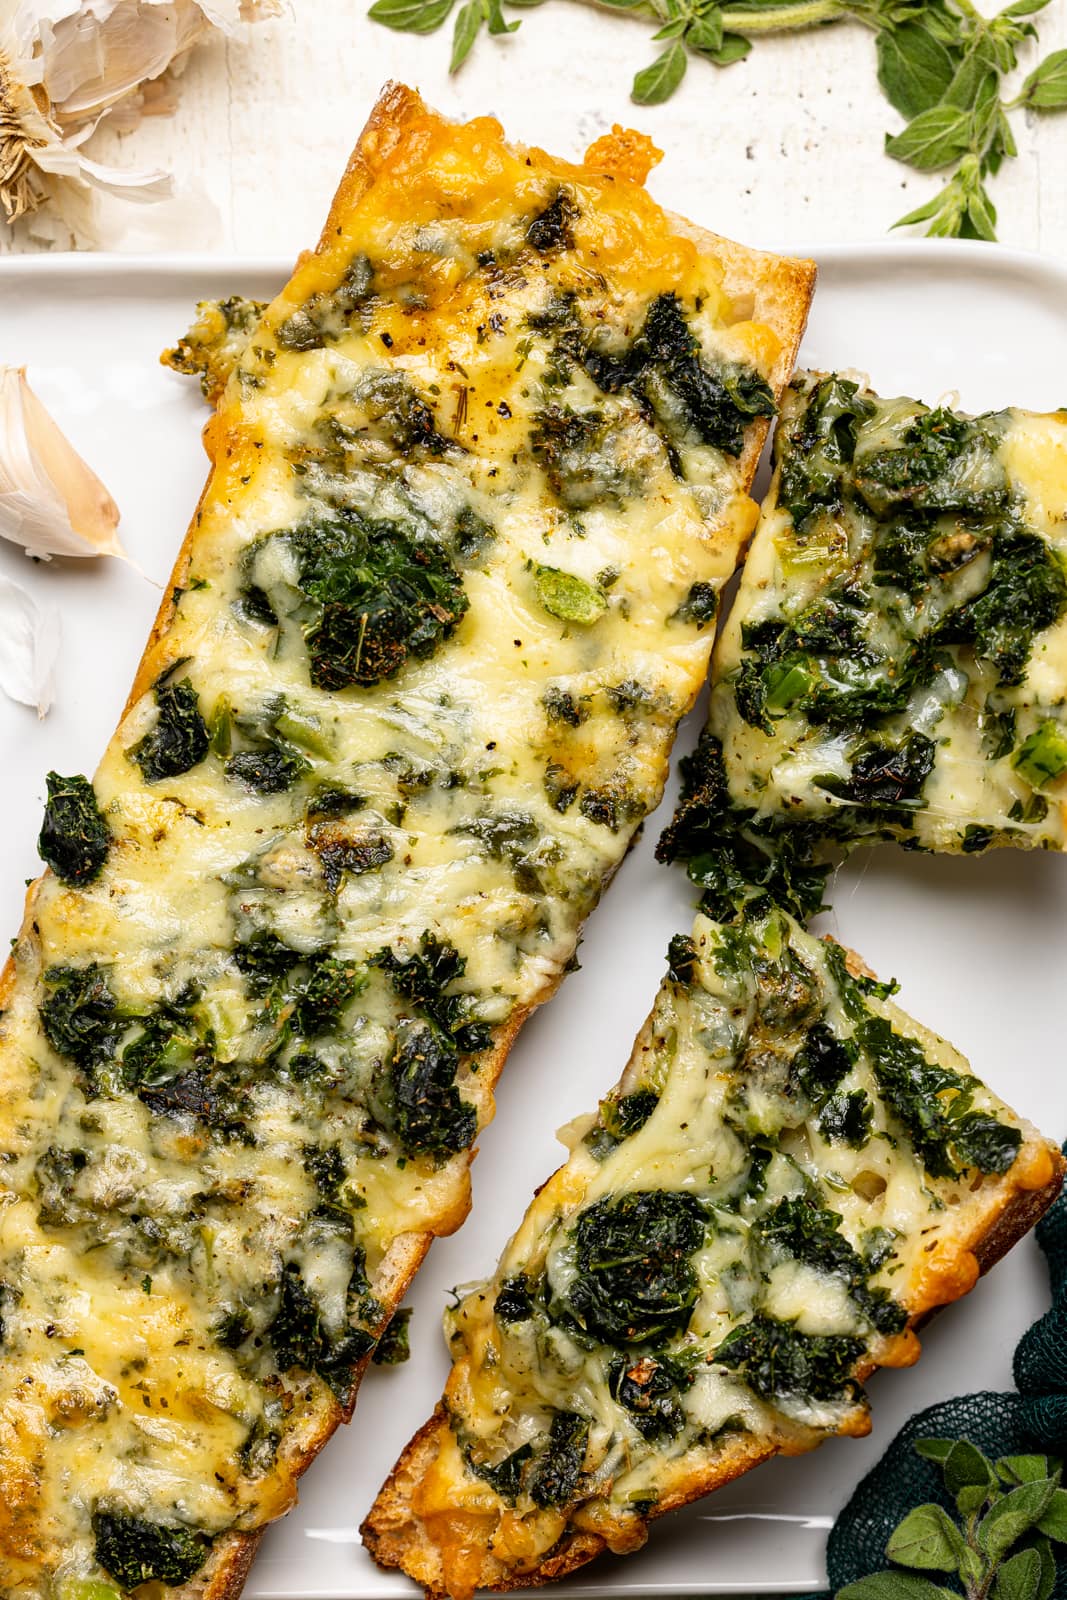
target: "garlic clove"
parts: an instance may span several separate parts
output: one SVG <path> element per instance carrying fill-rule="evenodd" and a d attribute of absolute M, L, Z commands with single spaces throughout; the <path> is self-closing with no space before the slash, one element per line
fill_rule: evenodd
<path fill-rule="evenodd" d="M 40 606 L 24 587 L 0 575 L 0 690 L 16 702 L 36 708 L 39 717 L 44 718 L 53 703 L 55 692 L 55 673 L 60 637 L 59 613 L 53 606 Z"/>
<path fill-rule="evenodd" d="M 116 534 L 120 511 L 105 487 L 73 447 L 27 383 L 24 368 L 0 367 L 0 536 L 23 545 L 29 555 L 44 559 L 54 556 L 90 557 L 102 555 L 125 556 Z"/>

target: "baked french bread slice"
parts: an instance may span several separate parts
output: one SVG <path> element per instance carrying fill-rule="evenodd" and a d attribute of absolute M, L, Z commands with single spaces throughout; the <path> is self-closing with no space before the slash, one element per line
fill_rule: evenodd
<path fill-rule="evenodd" d="M 351 160 L 319 243 L 253 329 L 221 358 L 231 370 L 205 435 L 212 469 L 120 724 L 92 785 L 56 779 L 41 844 L 52 873 L 35 884 L 0 994 L 0 1285 L 0 1592 L 56 1600 L 97 1600 L 132 1589 L 216 1600 L 238 1594 L 262 1528 L 294 1504 L 297 1477 L 352 1408 L 363 1368 L 433 1237 L 457 1228 L 469 1207 L 469 1163 L 509 1047 L 526 1014 L 550 996 L 572 959 L 580 927 L 661 791 L 674 732 L 705 676 L 717 597 L 755 520 L 745 491 L 805 322 L 814 269 L 733 246 L 665 216 L 640 187 L 653 152 L 637 134 L 608 137 L 577 167 L 507 144 L 491 118 L 455 127 L 398 85 L 385 90 Z"/>
<path fill-rule="evenodd" d="M 977 416 L 908 399 L 879 397 L 852 375 L 801 373 L 792 383 L 775 437 L 776 471 L 730 615 L 717 644 L 707 738 L 690 775 L 691 804 L 668 836 L 663 853 L 702 857 L 699 870 L 723 883 L 733 862 L 758 881 L 775 870 L 754 863 L 790 851 L 797 860 L 887 838 L 927 850 L 972 854 L 997 846 L 1062 850 L 1067 831 L 1067 410 L 1044 415 L 1013 408 Z"/>
<path fill-rule="evenodd" d="M 453 1365 L 440 1408 L 403 1452 L 362 1528 L 366 1544 L 380 1565 L 400 1568 L 431 1594 L 466 1600 L 475 1590 L 532 1587 L 573 1572 L 606 1548 L 623 1554 L 644 1544 L 650 1520 L 715 1490 L 771 1456 L 806 1452 L 833 1434 L 864 1435 L 871 1427 L 862 1382 L 877 1366 L 910 1366 L 921 1352 L 915 1330 L 932 1310 L 957 1299 L 1038 1219 L 1060 1190 L 1062 1154 L 973 1077 L 958 1051 L 905 1015 L 842 947 L 816 939 L 764 898 L 762 911 L 723 925 L 698 914 L 691 936 L 672 939 L 668 973 L 621 1081 L 593 1113 L 563 1131 L 571 1156 L 538 1193 L 489 1281 L 469 1287 L 444 1322 Z"/>

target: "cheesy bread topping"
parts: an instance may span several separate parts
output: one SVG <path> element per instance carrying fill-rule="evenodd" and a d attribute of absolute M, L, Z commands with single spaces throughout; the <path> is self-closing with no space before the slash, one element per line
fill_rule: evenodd
<path fill-rule="evenodd" d="M 714 692 L 701 765 L 705 803 L 717 787 L 717 823 L 696 826 L 694 813 L 665 853 L 701 854 L 705 876 L 720 880 L 740 858 L 751 874 L 773 835 L 800 855 L 808 845 L 894 838 L 913 848 L 976 853 L 996 844 L 1062 849 L 1067 747 L 1067 411 L 1042 416 L 1013 409 L 974 417 L 904 399 L 881 399 L 846 376 L 807 374 L 794 380 L 776 436 L 776 474 L 717 653 Z"/>
<path fill-rule="evenodd" d="M 701 1490 L 775 1452 L 806 1450 L 828 1434 L 867 1432 L 867 1406 L 857 1374 L 914 1361 L 919 1348 L 908 1317 L 966 1293 L 979 1271 L 968 1245 L 997 1212 L 1004 1183 L 1039 1189 L 1054 1173 L 1051 1150 L 974 1077 L 956 1050 L 902 1013 L 887 997 L 894 987 L 862 975 L 838 945 L 815 939 L 786 914 L 765 904 L 763 912 L 722 925 L 699 914 L 691 936 L 672 939 L 667 976 L 622 1081 L 593 1114 L 563 1131 L 571 1157 L 539 1193 L 489 1281 L 472 1286 L 445 1319 L 452 1360 L 439 1445 L 411 1493 L 411 1512 L 441 1553 L 442 1588 L 455 1597 L 534 1569 L 568 1536 L 592 1533 L 619 1552 L 642 1544 L 648 1516 Z"/>
<path fill-rule="evenodd" d="M 234 368 L 206 435 L 215 467 L 140 685 L 92 783 L 52 774 L 40 851 L 54 871 L 34 887 L 0 1018 L 0 1592 L 56 1600 L 103 1600 L 148 1581 L 181 1586 L 203 1569 L 220 1534 L 256 1529 L 294 1503 L 296 1475 L 342 1416 L 429 1235 L 451 1232 L 467 1212 L 471 1147 L 490 1115 L 498 1059 L 525 1012 L 551 992 L 572 961 L 580 926 L 661 792 L 670 742 L 705 673 L 719 591 L 754 520 L 738 457 L 774 404 L 767 381 L 780 341 L 726 298 L 722 270 L 625 177 L 507 147 L 491 119 L 455 128 L 408 101 L 403 128 L 363 142 L 368 183 L 272 305 L 207 316 L 200 343 L 218 354 L 208 388 Z"/>

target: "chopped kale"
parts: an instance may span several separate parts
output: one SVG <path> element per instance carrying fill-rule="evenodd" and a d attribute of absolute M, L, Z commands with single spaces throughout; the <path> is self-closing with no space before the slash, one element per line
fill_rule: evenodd
<path fill-rule="evenodd" d="M 836 1091 L 856 1060 L 858 1052 L 853 1042 L 839 1039 L 824 1021 L 819 1020 L 808 1030 L 803 1044 L 791 1063 L 790 1072 L 790 1088 L 799 1088 L 813 1105 L 820 1106 Z"/>
<path fill-rule="evenodd" d="M 278 1310 L 266 1333 L 279 1371 L 286 1372 L 296 1367 L 318 1374 L 342 1403 L 351 1394 L 356 1365 L 374 1348 L 375 1336 L 364 1329 L 350 1326 L 336 1336 L 331 1336 L 323 1325 L 319 1305 L 295 1264 L 288 1263 L 283 1267 Z M 357 1258 L 354 1277 L 363 1282 L 361 1261 Z"/>
<path fill-rule="evenodd" d="M 405 457 L 417 449 L 435 457 L 461 450 L 461 446 L 438 431 L 432 408 L 419 394 L 408 376 L 399 370 L 383 370 L 365 373 L 359 385 L 358 397 L 371 422 L 386 438 L 395 451 Z M 349 441 L 342 426 L 337 424 L 334 431 L 343 443 L 358 441 L 358 433 Z"/>
<path fill-rule="evenodd" d="M 349 511 L 304 524 L 286 536 L 297 559 L 299 587 L 317 613 L 305 629 L 312 684 L 330 690 L 372 685 L 397 673 L 409 657 L 425 659 L 452 633 L 467 610 L 469 603 L 459 574 L 443 548 L 430 540 L 418 540 L 400 524 L 367 520 Z"/>
<path fill-rule="evenodd" d="M 456 517 L 451 540 L 451 548 L 455 558 L 465 565 L 473 565 L 482 559 L 496 538 L 496 530 L 470 506 L 464 506 Z"/>
<path fill-rule="evenodd" d="M 291 1020 L 293 1029 L 307 1040 L 337 1031 L 347 1007 L 366 985 L 366 973 L 358 963 L 327 955 L 313 959 L 309 976 L 295 985 L 292 994 L 293 1007 Z"/>
<path fill-rule="evenodd" d="M 202 1568 L 211 1550 L 212 1538 L 194 1528 L 160 1523 L 119 1512 L 109 1512 L 98 1509 L 92 1515 L 96 1563 L 125 1589 L 132 1589 L 153 1580 L 176 1586 L 187 1582 Z"/>
<path fill-rule="evenodd" d="M 642 332 L 637 337 L 631 359 L 638 358 L 644 368 L 643 379 L 646 389 L 650 380 L 659 379 L 667 388 L 688 426 L 694 430 L 702 443 L 712 445 L 735 458 L 743 450 L 746 427 L 754 417 L 774 417 L 776 409 L 773 393 L 763 378 L 752 369 L 725 365 L 718 371 L 711 370 L 702 359 L 700 345 L 686 321 L 678 298 L 673 293 L 659 296 L 650 306 Z"/>
<path fill-rule="evenodd" d="M 656 856 L 660 861 L 686 860 L 690 878 L 704 889 L 701 905 L 716 920 L 729 921 L 743 906 L 755 911 L 766 900 L 782 906 L 804 923 L 822 908 L 826 866 L 813 861 L 814 848 L 820 836 L 818 826 L 779 826 L 756 818 L 755 813 L 731 803 L 720 742 L 709 731 L 702 732 L 696 751 L 681 760 L 682 792 L 675 816 L 657 845 Z"/>
<path fill-rule="evenodd" d="M 303 1152 L 303 1163 L 305 1170 L 312 1179 L 324 1201 L 335 1202 L 348 1175 L 345 1161 L 338 1144 L 306 1145 Z"/>
<path fill-rule="evenodd" d="M 535 413 L 530 434 L 530 452 L 543 468 L 549 488 L 562 505 L 571 511 L 581 511 L 606 501 L 619 506 L 642 488 L 642 464 L 626 446 L 617 421 L 600 410 L 575 411 L 570 406 L 553 403 Z"/>
<path fill-rule="evenodd" d="M 42 974 L 42 982 L 49 992 L 38 1009 L 45 1036 L 54 1050 L 72 1060 L 81 1069 L 92 1087 L 95 1068 L 113 1057 L 124 1026 L 103 969 L 95 962 L 81 968 L 51 967 Z"/>
<path fill-rule="evenodd" d="M 34 1179 L 40 1203 L 37 1219 L 39 1225 L 47 1229 L 71 1226 L 78 1218 L 82 1204 L 75 1188 L 79 1174 L 88 1166 L 88 1153 L 81 1149 L 50 1145 L 37 1160 L 34 1169 Z"/>
<path fill-rule="evenodd" d="M 530 1280 L 524 1273 L 504 1280 L 494 1302 L 494 1313 L 499 1320 L 506 1325 L 524 1322 L 532 1318 L 534 1309 Z"/>
<path fill-rule="evenodd" d="M 373 268 L 365 255 L 357 255 L 351 260 L 335 289 L 314 293 L 308 301 L 280 323 L 275 335 L 278 344 L 283 350 L 300 352 L 320 348 L 330 340 L 343 336 L 352 321 L 371 297 L 373 290 Z"/>
<path fill-rule="evenodd" d="M 363 874 L 380 868 L 393 859 L 395 851 L 391 841 L 377 829 L 363 829 L 354 837 L 348 839 L 332 837 L 326 842 L 315 841 L 314 847 L 322 864 L 325 883 L 331 893 L 336 893 L 346 876 Z"/>
<path fill-rule="evenodd" d="M 172 1001 L 164 1002 L 152 1012 L 137 1019 L 140 1031 L 124 1046 L 121 1059 L 123 1085 L 132 1088 L 192 1065 L 200 1059 L 210 1059 L 210 1048 L 201 1038 L 192 1009 L 197 997 L 196 987 L 191 986 Z"/>
<path fill-rule="evenodd" d="M 242 1307 L 238 1309 L 224 1312 L 212 1325 L 211 1332 L 217 1343 L 224 1349 L 235 1350 L 239 1348 L 251 1337 L 253 1330 L 252 1320 L 247 1310 Z"/>
<path fill-rule="evenodd" d="M 588 713 L 587 709 L 577 701 L 571 693 L 551 684 L 544 692 L 542 700 L 549 722 L 576 727 L 586 720 Z"/>
<path fill-rule="evenodd" d="M 859 384 L 832 374 L 818 384 L 800 417 L 776 435 L 775 454 L 781 470 L 778 489 L 779 501 L 788 511 L 797 529 L 803 532 L 810 518 L 819 511 L 838 509 L 843 501 L 843 483 L 854 457 L 858 431 L 874 412 L 874 403 L 859 393 Z"/>
<path fill-rule="evenodd" d="M 533 1454 L 532 1444 L 526 1443 L 518 1447 L 496 1464 L 482 1463 L 475 1458 L 469 1444 L 463 1452 L 469 1469 L 479 1478 L 488 1483 L 495 1493 L 512 1505 L 521 1492 L 524 1471 Z"/>
<path fill-rule="evenodd" d="M 234 962 L 244 978 L 251 993 L 255 995 L 265 995 L 274 985 L 282 980 L 298 965 L 306 959 L 301 953 L 289 947 L 273 933 L 266 930 L 257 930 L 247 940 L 235 942 L 233 948 Z"/>
<path fill-rule="evenodd" d="M 488 1048 L 492 1041 L 491 1028 L 486 1024 L 469 1020 L 469 997 L 465 994 L 447 992 L 461 978 L 466 970 L 466 961 L 448 941 L 439 939 L 427 930 L 422 935 L 418 951 L 401 960 L 389 947 L 380 951 L 372 958 L 372 964 L 385 971 L 396 994 L 412 1003 L 446 1033 L 451 1035 L 460 1053 L 474 1053 Z"/>
<path fill-rule="evenodd" d="M 872 742 L 864 745 L 853 759 L 848 781 L 825 777 L 815 780 L 818 786 L 873 813 L 915 804 L 921 800 L 924 785 L 934 766 L 937 745 L 923 734 L 912 732 L 897 745 Z"/>
<path fill-rule="evenodd" d="M 694 1196 L 674 1191 L 636 1191 L 595 1202 L 580 1213 L 574 1230 L 576 1274 L 552 1312 L 589 1335 L 609 1344 L 642 1343 L 686 1327 L 700 1287 L 690 1258 L 703 1242 L 706 1217 Z"/>
<path fill-rule="evenodd" d="M 564 188 L 560 188 L 549 205 L 530 222 L 526 232 L 526 237 L 531 246 L 541 255 L 574 248 L 572 228 L 580 213 L 572 194 Z"/>
<path fill-rule="evenodd" d="M 870 1140 L 873 1121 L 873 1108 L 867 1095 L 862 1089 L 845 1093 L 832 1095 L 823 1105 L 818 1114 L 818 1124 L 823 1137 L 830 1142 L 843 1143 L 855 1149 L 863 1149 Z"/>
<path fill-rule="evenodd" d="M 576 1413 L 562 1410 L 553 1415 L 547 1447 L 539 1457 L 530 1475 L 528 1492 L 535 1505 L 543 1509 L 564 1504 L 573 1496 L 582 1469 L 589 1432 L 589 1421 Z"/>
<path fill-rule="evenodd" d="M 265 591 L 257 585 L 251 584 L 241 589 L 239 598 L 235 605 L 239 615 L 244 619 L 266 627 L 277 627 L 279 619 Z"/>
<path fill-rule="evenodd" d="M 794 1399 L 824 1401 L 859 1398 L 862 1392 L 852 1375 L 867 1346 L 863 1338 L 840 1335 L 805 1335 L 791 1324 L 762 1313 L 757 1313 L 751 1320 L 732 1331 L 714 1353 L 715 1363 L 740 1373 L 752 1390 L 764 1400 Z"/>
<path fill-rule="evenodd" d="M 152 1113 L 159 1116 L 190 1116 L 210 1127 L 249 1143 L 255 1139 L 247 1129 L 241 1103 L 234 1094 L 201 1067 L 192 1070 L 179 1073 L 159 1083 L 141 1086 L 138 1090 L 139 1098 Z"/>
<path fill-rule="evenodd" d="M 609 1096 L 600 1103 L 600 1115 L 603 1128 L 617 1142 L 634 1135 L 645 1125 L 654 1112 L 659 1102 L 659 1096 L 653 1090 L 643 1089 L 618 1097 Z"/>
<path fill-rule="evenodd" d="M 718 613 L 719 591 L 712 583 L 699 581 L 692 584 L 685 598 L 672 615 L 672 620 L 690 623 L 699 628 L 705 627 L 714 622 Z"/>
<path fill-rule="evenodd" d="M 309 795 L 305 808 L 305 819 L 309 824 L 318 821 L 346 816 L 363 809 L 367 804 L 366 797 L 333 785 L 326 785 L 318 788 Z"/>
<path fill-rule="evenodd" d="M 688 935 L 676 934 L 670 939 L 668 947 L 668 974 L 671 980 L 682 985 L 689 985 L 693 982 L 699 960 L 699 952 L 692 938 Z"/>
<path fill-rule="evenodd" d="M 685 1427 L 685 1414 L 679 1402 L 680 1392 L 694 1381 L 692 1372 L 680 1363 L 664 1356 L 657 1357 L 643 1356 L 635 1361 L 625 1358 L 616 1359 L 609 1368 L 608 1383 L 613 1400 L 630 1413 L 634 1427 L 648 1440 L 675 1436 Z"/>
<path fill-rule="evenodd" d="M 919 414 L 904 429 L 897 443 L 855 451 L 855 489 L 877 517 L 884 518 L 900 510 L 955 511 L 981 514 L 999 510 L 1007 501 L 1008 487 L 996 454 L 998 418 L 968 418 L 941 407 Z"/>
<path fill-rule="evenodd" d="M 380 1366 L 394 1366 L 403 1364 L 410 1359 L 409 1327 L 413 1308 L 401 1308 L 394 1312 L 388 1324 L 379 1337 L 372 1356 L 373 1363 Z"/>
<path fill-rule="evenodd" d="M 754 1227 L 753 1236 L 762 1258 L 769 1264 L 784 1256 L 840 1279 L 857 1307 L 879 1333 L 888 1334 L 899 1332 L 906 1324 L 907 1314 L 904 1308 L 891 1300 L 886 1289 L 868 1287 L 870 1268 L 840 1231 L 841 1217 L 835 1212 L 822 1208 L 806 1195 L 781 1200 L 760 1218 Z"/>
<path fill-rule="evenodd" d="M 290 789 L 308 769 L 308 762 L 296 752 L 281 743 L 274 743 L 258 749 L 241 751 L 228 758 L 225 767 L 226 775 L 253 791 L 265 795 L 282 793 Z"/>
<path fill-rule="evenodd" d="M 989 582 L 982 592 L 947 614 L 935 631 L 939 641 L 970 645 L 978 656 L 990 662 L 997 670 L 999 684 L 1010 686 L 1021 683 L 1036 634 L 1058 622 L 1067 607 L 1067 575 L 1053 548 L 1035 533 L 1006 524 L 994 538 Z"/>
<path fill-rule="evenodd" d="M 1067 768 L 1067 734 L 1059 723 L 1048 718 L 1025 739 L 1013 756 L 1012 765 L 1025 781 L 1038 788 L 1059 778 Z"/>
<path fill-rule="evenodd" d="M 185 680 L 175 683 L 165 680 L 165 676 L 155 684 L 154 693 L 157 709 L 157 721 L 150 731 L 126 753 L 140 767 L 145 783 L 152 783 L 183 774 L 205 758 L 210 744 L 208 729 L 200 711 L 197 693 L 191 684 Z"/>
<path fill-rule="evenodd" d="M 442 1159 L 469 1148 L 477 1134 L 477 1114 L 474 1106 L 463 1100 L 454 1082 L 459 1060 L 455 1044 L 441 1029 L 430 1023 L 400 1026 L 390 1069 L 394 1127 L 401 1146 L 409 1154 L 427 1153 Z"/>
<path fill-rule="evenodd" d="M 927 1172 L 934 1178 L 954 1178 L 969 1168 L 998 1175 L 1008 1170 L 1021 1144 L 1021 1130 L 1002 1124 L 988 1114 L 970 1109 L 975 1081 L 927 1059 L 917 1041 L 896 1032 L 886 1019 L 870 1014 L 857 1024 L 856 1037 L 869 1055 L 876 1083 L 890 1110 L 904 1126 Z"/>
<path fill-rule="evenodd" d="M 37 844 L 39 855 L 61 881 L 70 885 L 80 885 L 93 881 L 100 873 L 109 853 L 111 834 L 97 801 L 93 785 L 82 775 L 63 777 L 53 771 L 48 773 L 46 779 L 48 795 L 43 822 Z"/>

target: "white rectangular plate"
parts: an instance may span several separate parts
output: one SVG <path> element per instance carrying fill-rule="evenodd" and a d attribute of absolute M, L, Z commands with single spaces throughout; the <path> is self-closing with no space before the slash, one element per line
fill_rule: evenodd
<path fill-rule="evenodd" d="M 406 1580 L 377 1571 L 361 1546 L 357 1526 L 403 1444 L 434 1407 L 447 1369 L 438 1320 L 450 1287 L 488 1272 L 532 1192 L 561 1159 L 553 1130 L 594 1103 L 617 1077 L 660 980 L 668 937 L 686 926 L 694 896 L 681 871 L 654 865 L 653 845 L 670 808 L 667 797 L 591 922 L 578 975 L 526 1026 L 502 1080 L 498 1114 L 474 1169 L 474 1213 L 459 1235 L 436 1244 L 413 1289 L 412 1362 L 396 1370 L 370 1369 L 353 1422 L 303 1479 L 299 1509 L 267 1536 L 245 1592 L 249 1600 L 375 1600 L 412 1593 Z M 158 367 L 158 351 L 185 328 L 195 299 L 238 291 L 268 298 L 288 275 L 280 260 L 81 258 L 0 259 L 0 362 L 26 365 L 41 396 L 110 487 L 123 511 L 122 535 L 132 558 L 159 583 L 165 581 L 205 475 L 199 432 L 204 415 L 196 386 Z M 980 859 L 922 858 L 889 847 L 855 856 L 835 880 L 827 925 L 883 975 L 900 978 L 905 1008 L 956 1042 L 990 1086 L 1056 1138 L 1067 1134 L 1067 1076 L 1062 1065 L 1067 859 L 1002 851 Z M 880 1373 L 871 1384 L 876 1432 L 868 1441 L 834 1440 L 814 1457 L 771 1463 L 704 1502 L 655 1524 L 647 1550 L 624 1561 L 604 1558 L 555 1591 L 560 1597 L 810 1590 L 823 1584 L 825 1533 L 855 1484 L 912 1411 L 968 1389 L 1009 1387 L 1013 1343 L 1048 1300 L 1040 1254 L 1029 1240 L 924 1335 L 925 1353 L 917 1371 Z M 864 368 L 877 388 L 933 400 L 954 389 L 966 408 L 1054 407 L 1067 401 L 1067 270 L 990 246 L 921 242 L 819 250 L 820 284 L 802 359 L 812 365 Z M 63 608 L 64 634 L 56 707 L 45 721 L 0 699 L 0 907 L 12 934 L 18 922 L 24 880 L 40 869 L 33 850 L 47 769 L 92 772 L 122 706 L 160 595 L 138 572 L 113 562 L 31 566 L 17 549 L 1 549 L 0 568 Z"/>

